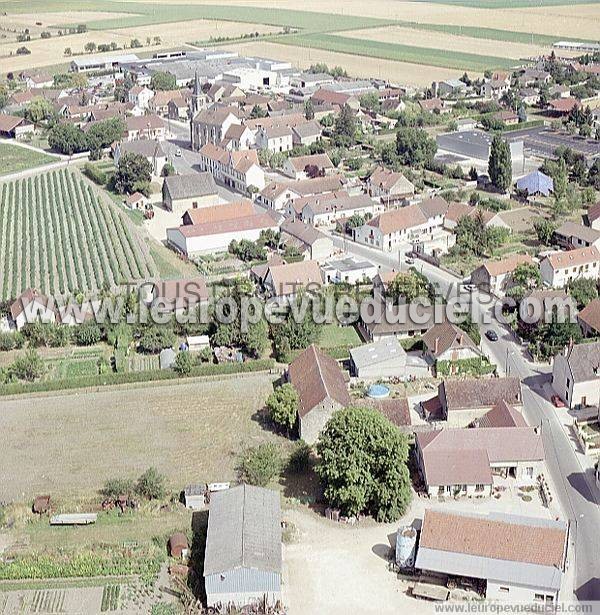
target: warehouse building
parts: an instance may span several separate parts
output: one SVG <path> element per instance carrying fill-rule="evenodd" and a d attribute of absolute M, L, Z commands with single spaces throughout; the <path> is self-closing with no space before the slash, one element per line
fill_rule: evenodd
<path fill-rule="evenodd" d="M 493 134 L 477 129 L 469 131 L 459 131 L 441 134 L 436 137 L 438 148 L 443 153 L 457 155 L 469 159 L 488 162 L 489 158 L 493 136 Z M 521 140 L 509 141 L 512 162 L 514 167 L 518 163 L 522 165 L 524 156 L 523 141 Z"/>
<path fill-rule="evenodd" d="M 208 607 L 242 607 L 266 600 L 270 606 L 281 600 L 282 557 L 280 496 L 278 492 L 245 484 L 215 493 L 211 497 L 203 573 Z"/>

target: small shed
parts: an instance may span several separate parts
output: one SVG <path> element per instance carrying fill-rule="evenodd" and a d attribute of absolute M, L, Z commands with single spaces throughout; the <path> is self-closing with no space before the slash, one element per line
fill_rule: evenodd
<path fill-rule="evenodd" d="M 195 484 L 186 486 L 184 493 L 184 500 L 186 509 L 199 510 L 204 508 L 206 501 L 205 497 L 206 491 L 206 485 Z"/>
<path fill-rule="evenodd" d="M 199 352 L 206 348 L 210 348 L 210 340 L 208 335 L 199 335 L 195 336 L 187 336 L 186 341 L 188 348 L 189 352 Z"/>
<path fill-rule="evenodd" d="M 553 191 L 553 179 L 538 170 L 531 173 L 519 179 L 516 183 L 517 188 L 521 191 L 526 193 L 528 196 L 537 195 L 549 196 Z"/>
<path fill-rule="evenodd" d="M 51 499 L 50 495 L 41 495 L 35 497 L 32 508 L 32 512 L 39 514 L 45 514 L 50 510 L 51 506 Z"/>
<path fill-rule="evenodd" d="M 182 532 L 177 532 L 170 537 L 168 542 L 169 552 L 172 557 L 180 558 L 186 556 L 189 548 L 187 537 Z"/>
<path fill-rule="evenodd" d="M 176 357 L 176 352 L 172 348 L 168 348 L 161 351 L 159 357 L 160 369 L 169 369 L 173 367 L 175 363 Z"/>

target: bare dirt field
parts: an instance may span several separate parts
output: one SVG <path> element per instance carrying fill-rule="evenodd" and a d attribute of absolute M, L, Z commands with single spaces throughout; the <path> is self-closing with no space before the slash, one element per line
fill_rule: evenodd
<path fill-rule="evenodd" d="M 550 47 L 504 42 L 499 45 L 499 41 L 474 38 L 421 30 L 417 30 L 395 26 L 344 32 L 343 36 L 359 39 L 376 41 L 388 43 L 393 43 L 453 51 L 466 52 L 478 54 L 517 59 L 536 56 L 550 52 Z"/>
<path fill-rule="evenodd" d="M 362 0 L 347 0 L 324 3 L 320 0 L 306 0 L 300 5 L 294 0 L 236 0 L 236 4 L 243 6 L 251 6 L 355 15 L 428 23 L 476 26 L 535 33 L 588 38 L 595 40 L 598 36 L 598 21 L 600 9 L 597 4 L 578 4 L 575 8 L 566 3 L 562 6 L 502 9 L 479 9 L 448 4 L 421 2 L 410 2 L 399 0 L 379 0 L 375 2 L 366 2 Z M 189 4 L 222 4 L 221 0 L 185 0 Z M 149 0 L 156 3 L 160 0 Z"/>
<path fill-rule="evenodd" d="M 256 374 L 217 381 L 188 380 L 165 384 L 152 383 L 137 387 L 114 387 L 109 390 L 0 400 L 0 433 L 5 434 L 4 445 L 0 451 L 0 501 L 23 500 L 39 492 L 68 496 L 88 495 L 96 491 L 110 477 L 136 477 L 152 464 L 167 476 L 171 488 L 180 489 L 190 482 L 228 481 L 235 478 L 236 457 L 243 448 L 267 441 L 284 441 L 263 428 L 253 417 L 272 390 L 271 377 Z"/>
<path fill-rule="evenodd" d="M 31 55 L 19 56 L 13 55 L 18 45 L 13 41 L 0 42 L 0 73 L 59 64 L 71 60 L 64 55 L 64 49 L 69 46 L 74 54 L 83 51 L 86 43 L 91 42 L 98 44 L 115 42 L 121 47 L 128 45 L 131 40 L 137 38 L 145 45 L 147 37 L 161 36 L 161 45 L 131 50 L 112 52 L 112 56 L 116 53 L 136 52 L 161 49 L 190 42 L 208 40 L 212 37 L 237 37 L 250 32 L 268 33 L 280 30 L 270 26 L 224 21 L 200 20 L 102 31 L 96 31 L 60 37 L 54 34 L 50 39 L 37 39 L 26 43 L 27 48 L 31 51 Z"/>
<path fill-rule="evenodd" d="M 432 81 L 457 77 L 457 70 L 417 65 L 408 63 L 314 49 L 290 46 L 267 42 L 254 42 L 235 45 L 240 53 L 251 55 L 261 55 L 291 62 L 302 69 L 307 68 L 312 64 L 323 62 L 331 66 L 339 65 L 346 69 L 353 77 L 374 77 L 388 79 L 395 82 L 417 86 L 423 86 L 430 85 Z"/>

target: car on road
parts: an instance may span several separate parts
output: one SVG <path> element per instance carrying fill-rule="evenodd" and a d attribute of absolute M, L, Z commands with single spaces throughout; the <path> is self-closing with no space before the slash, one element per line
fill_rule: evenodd
<path fill-rule="evenodd" d="M 494 342 L 498 340 L 498 335 L 495 331 L 490 329 L 485 332 L 486 337 L 491 341 Z"/>
<path fill-rule="evenodd" d="M 566 407 L 565 403 L 563 401 L 559 396 L 555 394 L 556 395 L 552 395 L 551 400 L 552 404 L 557 408 L 562 408 Z"/>
<path fill-rule="evenodd" d="M 179 148 L 177 148 L 175 153 L 176 157 L 181 157 L 182 155 L 181 149 Z"/>
<path fill-rule="evenodd" d="M 476 291 L 476 286 L 472 284 L 463 284 L 462 287 L 465 291 L 469 292 L 473 292 Z"/>
<path fill-rule="evenodd" d="M 407 256 L 405 259 L 406 264 L 411 265 L 415 263 L 414 258 L 410 257 Z"/>

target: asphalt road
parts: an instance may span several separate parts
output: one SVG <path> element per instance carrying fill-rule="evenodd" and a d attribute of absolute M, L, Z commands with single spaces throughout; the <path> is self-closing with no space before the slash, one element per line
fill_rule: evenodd
<path fill-rule="evenodd" d="M 475 291 L 472 295 L 473 301 L 473 314 L 481 319 L 486 315 L 489 323 L 480 324 L 483 349 L 499 367 L 499 372 L 520 377 L 523 387 L 524 413 L 529 424 L 541 426 L 545 448 L 547 470 L 554 486 L 555 495 L 571 525 L 571 539 L 574 547 L 569 565 L 575 567 L 574 595 L 578 601 L 600 600 L 600 494 L 591 472 L 586 472 L 579 459 L 580 454 L 576 451 L 555 410 L 544 394 L 543 387 L 550 380 L 551 368 L 547 365 L 538 365 L 531 362 L 528 354 L 522 348 L 508 327 L 493 319 L 493 303 L 487 295 Z M 386 253 L 334 237 L 335 245 L 358 257 L 366 258 L 385 269 L 407 270 L 407 265 L 399 259 L 398 254 Z M 416 260 L 414 266 L 428 277 L 430 281 L 437 284 L 442 292 L 450 292 L 450 296 L 456 295 L 460 279 L 427 263 Z M 489 342 L 484 335 L 487 329 L 493 329 L 498 335 L 498 342 Z"/>

